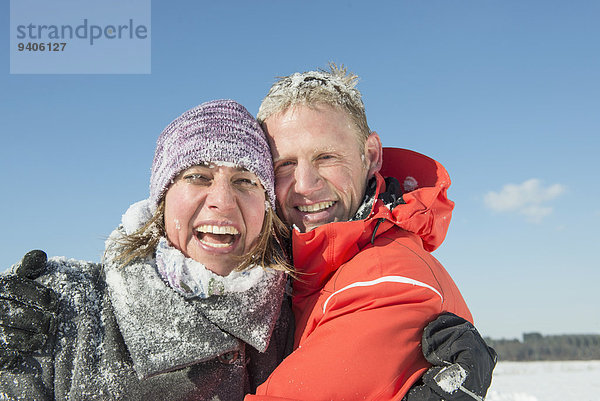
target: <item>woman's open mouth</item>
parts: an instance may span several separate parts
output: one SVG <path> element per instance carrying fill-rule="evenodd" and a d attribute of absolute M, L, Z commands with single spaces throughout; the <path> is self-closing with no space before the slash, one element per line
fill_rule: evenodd
<path fill-rule="evenodd" d="M 231 246 L 235 241 L 240 232 L 235 227 L 231 226 L 203 225 L 196 228 L 196 234 L 199 241 L 206 246 L 216 248 L 225 248 Z"/>

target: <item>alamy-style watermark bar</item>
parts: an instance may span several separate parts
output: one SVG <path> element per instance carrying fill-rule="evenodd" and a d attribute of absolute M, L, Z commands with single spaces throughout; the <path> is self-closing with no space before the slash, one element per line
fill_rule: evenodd
<path fill-rule="evenodd" d="M 11 0 L 10 21 L 10 74 L 149 74 L 151 66 L 151 53 L 150 0 L 76 0 Z"/>

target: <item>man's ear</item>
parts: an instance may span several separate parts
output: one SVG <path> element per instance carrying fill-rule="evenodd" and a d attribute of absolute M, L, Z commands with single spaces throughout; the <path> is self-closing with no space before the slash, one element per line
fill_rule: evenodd
<path fill-rule="evenodd" d="M 383 153 L 382 146 L 380 138 L 374 130 L 367 138 L 365 144 L 365 154 L 368 169 L 368 177 L 371 177 L 382 168 L 382 159 Z"/>

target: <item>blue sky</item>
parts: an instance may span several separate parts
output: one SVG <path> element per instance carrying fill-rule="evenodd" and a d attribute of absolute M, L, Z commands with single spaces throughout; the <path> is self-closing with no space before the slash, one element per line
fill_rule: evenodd
<path fill-rule="evenodd" d="M 427 154 L 444 164 L 454 181 L 448 195 L 457 203 L 447 239 L 435 254 L 454 277 L 472 311 L 481 333 L 496 338 L 518 338 L 523 332 L 560 333 L 600 333 L 600 302 L 597 296 L 600 268 L 595 248 L 600 240 L 600 191 L 595 179 L 595 160 L 600 149 L 600 3 L 596 1 L 444 1 L 355 1 L 267 0 L 210 2 L 153 0 L 151 10 L 151 75 L 10 75 L 9 6 L 0 15 L 3 72 L 0 76 L 2 143 L 0 147 L 1 212 L 4 228 L 0 234 L 0 271 L 8 267 L 30 249 L 39 248 L 53 255 L 100 261 L 104 240 L 130 204 L 147 196 L 150 167 L 157 136 L 170 121 L 189 108 L 214 98 L 234 98 L 254 113 L 275 77 L 340 62 L 359 75 L 370 127 L 379 133 L 385 146 L 403 147 Z"/>

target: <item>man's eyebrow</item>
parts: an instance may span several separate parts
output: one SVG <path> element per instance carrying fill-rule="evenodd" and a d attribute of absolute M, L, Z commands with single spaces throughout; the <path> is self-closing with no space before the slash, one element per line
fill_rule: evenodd
<path fill-rule="evenodd" d="M 290 159 L 293 157 L 287 157 L 284 155 L 278 154 L 277 156 L 273 155 L 272 156 L 273 162 L 275 162 L 284 159 Z"/>

